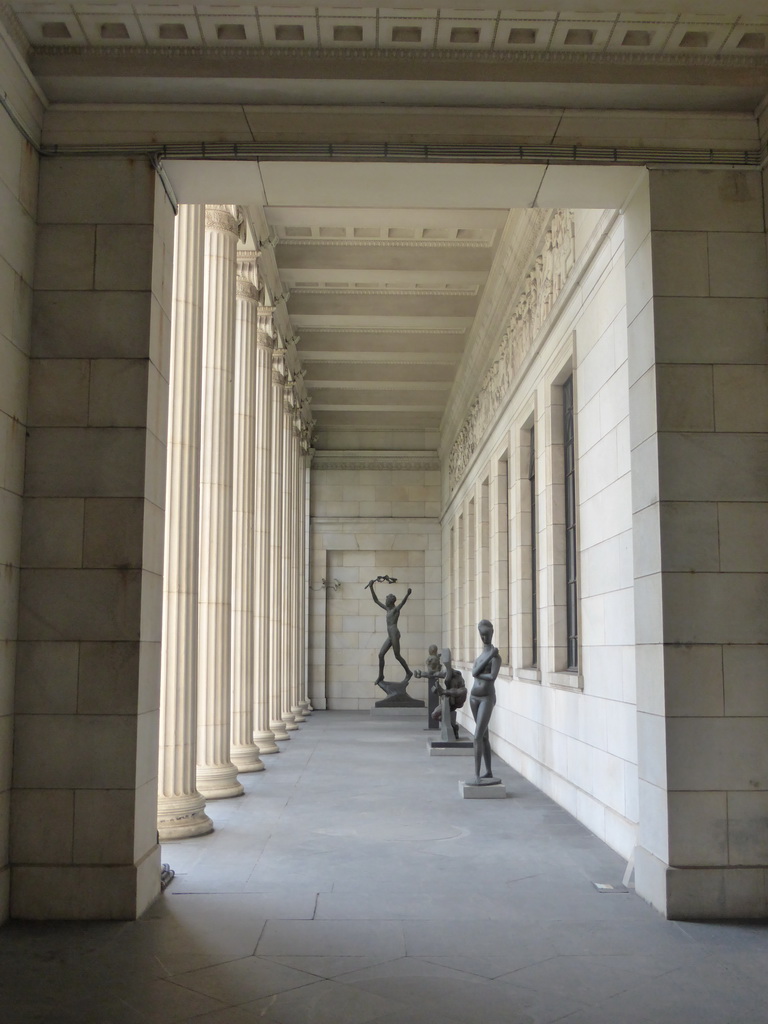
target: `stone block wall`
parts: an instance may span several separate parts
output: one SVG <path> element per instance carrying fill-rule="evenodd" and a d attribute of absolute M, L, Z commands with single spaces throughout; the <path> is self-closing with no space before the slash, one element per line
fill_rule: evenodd
<path fill-rule="evenodd" d="M 481 441 L 467 475 L 454 492 L 443 518 L 443 561 L 451 566 L 445 580 L 444 598 L 452 607 L 451 643 L 458 651 L 467 676 L 479 646 L 476 624 L 484 616 L 493 620 L 503 663 L 497 686 L 497 704 L 491 724 L 494 747 L 506 760 L 627 858 L 634 848 L 638 818 L 631 493 L 624 262 L 624 228 L 620 216 L 609 212 L 575 211 L 576 262 L 571 278 L 516 379 L 494 426 Z M 579 605 L 579 671 L 565 671 L 565 572 L 562 383 L 572 373 L 574 381 Z M 538 652 L 534 662 L 531 643 L 531 567 L 529 474 L 530 432 L 533 426 L 535 443 Z M 471 730 L 471 717 L 465 708 L 464 723 Z"/>
<path fill-rule="evenodd" d="M 768 662 L 768 487 L 765 468 L 768 450 L 768 281 L 763 184 L 758 170 L 650 171 L 647 186 L 628 210 L 633 245 L 627 247 L 628 314 L 630 319 L 630 363 L 641 827 L 637 859 L 638 891 L 672 917 L 765 917 L 768 858 L 768 704 L 764 695 Z"/>
<path fill-rule="evenodd" d="M 52 158 L 41 165 L 25 475 L 12 813 L 13 917 L 133 918 L 156 896 L 159 886 L 159 852 L 156 840 L 158 720 L 166 418 L 174 212 L 147 160 Z"/>
<path fill-rule="evenodd" d="M 33 274 L 38 165 L 37 152 L 4 110 L 0 112 L 0 923 L 9 915 L 9 843 L 13 733 L 14 680 L 15 675 L 24 459 Z M 39 138 L 42 109 L 41 101 L 22 74 L 5 40 L 0 37 L 0 76 L 7 99 L 33 138 Z"/>
<path fill-rule="evenodd" d="M 310 696 L 314 706 L 340 710 L 367 710 L 386 693 L 373 685 L 378 673 L 378 652 L 387 635 L 385 612 L 374 603 L 364 584 L 381 574 L 397 578 L 397 584 L 378 584 L 377 595 L 381 601 L 392 591 L 400 602 L 410 586 L 414 592 L 401 612 L 399 626 L 402 636 L 402 655 L 412 669 L 422 668 L 429 644 L 442 644 L 440 584 L 439 473 L 436 469 L 358 468 L 367 461 L 372 467 L 377 459 L 348 458 L 349 468 L 324 468 L 322 455 L 316 458 L 311 485 L 311 540 L 309 664 Z M 386 680 L 402 680 L 403 672 L 390 651 L 385 658 Z M 424 681 L 412 680 L 408 692 L 424 700 L 426 693 Z M 321 579 L 340 581 L 338 589 L 322 588 Z M 336 453 L 332 463 L 341 461 Z"/>

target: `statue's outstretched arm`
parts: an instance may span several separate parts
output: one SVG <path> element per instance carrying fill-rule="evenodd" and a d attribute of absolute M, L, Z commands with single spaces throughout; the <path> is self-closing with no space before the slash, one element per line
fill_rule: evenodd
<path fill-rule="evenodd" d="M 405 596 L 401 602 L 396 606 L 396 611 L 400 611 L 408 599 L 412 592 L 412 588 L 408 588 L 407 592 Z"/>
<path fill-rule="evenodd" d="M 374 601 L 378 606 L 385 610 L 386 610 L 386 606 L 380 601 L 376 595 L 373 583 L 375 581 L 371 581 L 370 585 L 371 594 Z"/>

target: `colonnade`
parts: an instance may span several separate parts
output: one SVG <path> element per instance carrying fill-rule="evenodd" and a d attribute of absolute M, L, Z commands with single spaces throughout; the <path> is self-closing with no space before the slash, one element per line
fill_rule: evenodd
<path fill-rule="evenodd" d="M 287 740 L 311 709 L 307 698 L 303 634 L 306 545 L 305 514 L 309 427 L 299 376 L 291 371 L 270 296 L 260 277 L 260 250 L 238 248 L 244 241 L 239 208 L 225 205 L 180 206 L 176 226 L 168 436 L 161 679 L 158 829 L 161 840 L 204 834 L 213 828 L 204 801 L 240 795 L 243 791 L 238 774 L 263 770 L 262 756 L 279 752 L 277 740 Z"/>

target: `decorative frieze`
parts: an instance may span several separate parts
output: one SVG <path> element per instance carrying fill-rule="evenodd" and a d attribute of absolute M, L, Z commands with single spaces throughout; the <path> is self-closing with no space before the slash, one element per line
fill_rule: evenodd
<path fill-rule="evenodd" d="M 452 488 L 458 484 L 476 448 L 489 427 L 499 407 L 508 395 L 517 372 L 545 322 L 574 264 L 575 247 L 573 213 L 569 210 L 559 210 L 554 213 L 545 236 L 543 249 L 536 257 L 525 279 L 523 291 L 511 320 L 505 330 L 494 361 L 487 373 L 452 446 L 449 458 L 449 475 Z"/>

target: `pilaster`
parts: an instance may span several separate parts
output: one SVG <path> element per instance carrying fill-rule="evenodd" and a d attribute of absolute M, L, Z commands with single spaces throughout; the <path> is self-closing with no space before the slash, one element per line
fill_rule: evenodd
<path fill-rule="evenodd" d="M 765 542 L 767 519 L 768 393 L 768 275 L 761 175 L 750 170 L 653 170 L 625 214 L 633 510 L 640 824 L 636 864 L 637 891 L 673 919 L 768 917 L 765 887 L 768 852 L 764 823 L 768 807 L 768 721 L 762 683 L 768 670 L 768 561 Z"/>

